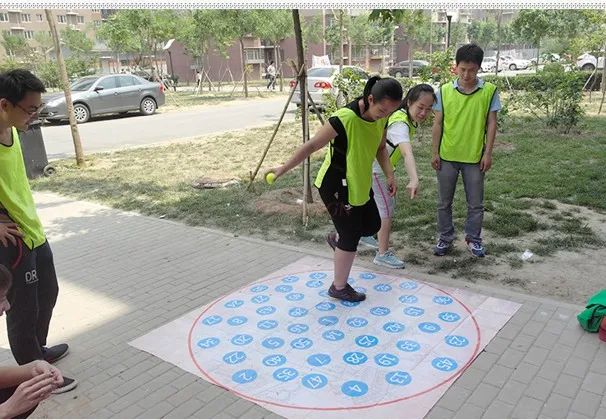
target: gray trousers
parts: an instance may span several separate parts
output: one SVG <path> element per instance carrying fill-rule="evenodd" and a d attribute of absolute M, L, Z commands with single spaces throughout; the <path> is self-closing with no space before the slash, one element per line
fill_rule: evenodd
<path fill-rule="evenodd" d="M 467 215 L 465 227 L 466 240 L 481 242 L 481 234 L 484 211 L 484 182 L 485 174 L 481 172 L 479 163 L 475 164 L 452 162 L 441 160 L 441 168 L 437 170 L 438 192 L 437 215 L 437 228 L 441 240 L 449 243 L 453 243 L 455 233 L 452 215 L 452 206 L 459 173 L 460 172 L 462 177 L 467 204 Z"/>

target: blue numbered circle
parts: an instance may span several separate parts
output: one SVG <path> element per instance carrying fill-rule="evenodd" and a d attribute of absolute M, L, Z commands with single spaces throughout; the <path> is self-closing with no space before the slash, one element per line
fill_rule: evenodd
<path fill-rule="evenodd" d="M 321 297 L 327 298 L 329 297 L 328 292 L 328 290 L 323 290 L 318 293 Z"/>
<path fill-rule="evenodd" d="M 457 369 L 458 365 L 456 361 L 453 359 L 445 357 L 440 357 L 433 359 L 432 364 L 433 367 L 438 370 L 446 372 L 449 372 Z"/>
<path fill-rule="evenodd" d="M 278 337 L 272 337 L 265 339 L 262 343 L 263 347 L 270 349 L 276 349 L 281 347 L 284 346 L 285 342 L 284 340 Z"/>
<path fill-rule="evenodd" d="M 229 318 L 227 322 L 229 326 L 236 326 L 245 324 L 248 320 L 249 319 L 243 316 L 235 316 L 230 318 Z"/>
<path fill-rule="evenodd" d="M 289 368 L 288 367 L 284 368 L 281 368 L 276 370 L 273 375 L 274 379 L 281 382 L 288 382 L 294 379 L 299 375 L 297 370 L 293 368 Z"/>
<path fill-rule="evenodd" d="M 342 306 L 349 307 L 353 307 L 358 306 L 362 303 L 360 302 L 354 302 L 344 301 L 340 301 L 340 303 Z M 362 291 L 361 293 L 363 293 Z"/>
<path fill-rule="evenodd" d="M 391 385 L 404 386 L 410 384 L 412 380 L 411 376 L 408 372 L 398 371 L 388 373 L 385 377 L 386 381 Z"/>
<path fill-rule="evenodd" d="M 307 363 L 315 367 L 320 367 L 328 365 L 331 361 L 331 357 L 327 354 L 313 354 L 307 358 Z"/>
<path fill-rule="evenodd" d="M 306 332 L 309 331 L 309 326 L 305 324 L 293 324 L 288 327 L 288 331 L 294 334 L 301 334 Z"/>
<path fill-rule="evenodd" d="M 227 308 L 237 308 L 243 305 L 244 303 L 244 301 L 240 300 L 232 300 L 227 302 L 226 302 L 224 306 Z"/>
<path fill-rule="evenodd" d="M 341 388 L 342 393 L 350 397 L 359 397 L 365 395 L 368 391 L 368 385 L 363 382 L 359 381 L 348 381 L 343 384 Z"/>
<path fill-rule="evenodd" d="M 267 356 L 262 360 L 263 365 L 270 367 L 276 367 L 281 366 L 286 363 L 287 360 L 285 356 L 278 354 L 274 354 L 272 355 Z"/>
<path fill-rule="evenodd" d="M 230 364 L 238 364 L 243 362 L 247 357 L 245 353 L 240 351 L 233 351 L 224 355 L 223 360 L 225 363 Z"/>
<path fill-rule="evenodd" d="M 392 287 L 388 284 L 378 284 L 374 286 L 373 289 L 379 292 L 388 292 L 392 290 Z"/>
<path fill-rule="evenodd" d="M 277 285 L 274 290 L 277 292 L 282 293 L 287 293 L 292 291 L 293 290 L 293 286 L 289 285 Z"/>
<path fill-rule="evenodd" d="M 421 347 L 420 344 L 414 341 L 410 340 L 402 340 L 397 343 L 397 348 L 403 351 L 408 352 L 414 352 L 419 351 Z"/>
<path fill-rule="evenodd" d="M 283 278 L 282 277 L 282 282 L 289 283 L 294 283 L 298 281 L 299 279 L 299 277 L 295 276 L 288 276 Z"/>
<path fill-rule="evenodd" d="M 251 298 L 251 302 L 257 304 L 262 304 L 268 302 L 270 299 L 270 297 L 266 295 L 258 295 Z"/>
<path fill-rule="evenodd" d="M 356 344 L 361 347 L 368 348 L 373 347 L 377 345 L 379 341 L 377 337 L 370 335 L 364 335 L 357 337 L 355 340 Z"/>
<path fill-rule="evenodd" d="M 207 349 L 215 347 L 220 343 L 220 339 L 216 337 L 208 337 L 202 339 L 198 341 L 197 346 L 203 349 Z"/>
<path fill-rule="evenodd" d="M 313 341 L 310 339 L 305 337 L 301 337 L 293 340 L 292 340 L 290 344 L 293 349 L 301 350 L 305 350 L 310 348 L 313 344 Z"/>
<path fill-rule="evenodd" d="M 346 335 L 342 332 L 338 330 L 331 330 L 324 332 L 322 335 L 323 338 L 329 341 L 338 341 L 342 340 L 345 336 Z"/>
<path fill-rule="evenodd" d="M 253 381 L 257 378 L 257 372 L 251 369 L 246 369 L 237 372 L 233 374 L 232 379 L 235 382 L 240 384 L 244 384 L 249 383 Z"/>
<path fill-rule="evenodd" d="M 376 278 L 377 277 L 375 274 L 371 273 L 361 273 L 359 276 L 360 279 L 367 280 L 371 280 Z"/>
<path fill-rule="evenodd" d="M 356 328 L 360 328 L 365 326 L 369 323 L 368 322 L 365 318 L 358 317 L 354 317 L 347 320 L 347 324 L 352 327 Z"/>
<path fill-rule="evenodd" d="M 215 325 L 220 323 L 224 319 L 220 316 L 216 315 L 213 315 L 208 317 L 203 320 L 202 321 L 203 324 L 209 326 Z"/>
<path fill-rule="evenodd" d="M 469 340 L 466 338 L 462 336 L 456 335 L 450 335 L 445 337 L 445 343 L 453 347 L 465 347 L 469 344 Z"/>
<path fill-rule="evenodd" d="M 304 294 L 300 293 L 290 293 L 286 295 L 285 298 L 290 301 L 299 301 L 303 299 L 304 298 Z"/>
<path fill-rule="evenodd" d="M 367 291 L 367 289 L 363 287 L 359 286 L 355 287 L 354 286 L 354 291 L 355 290 L 360 293 L 366 293 Z M 355 302 L 353 303 L 360 304 L 360 302 L 359 302 Z"/>
<path fill-rule="evenodd" d="M 256 310 L 257 314 L 262 315 L 269 315 L 275 313 L 277 309 L 273 306 L 265 306 L 258 309 Z"/>
<path fill-rule="evenodd" d="M 451 297 L 445 296 L 436 296 L 431 300 L 435 303 L 442 305 L 449 305 L 453 303 L 453 299 Z"/>
<path fill-rule="evenodd" d="M 320 325 L 327 326 L 331 326 L 335 325 L 339 322 L 338 317 L 334 316 L 324 316 L 319 318 L 318 322 Z"/>
<path fill-rule="evenodd" d="M 392 333 L 398 333 L 402 332 L 406 329 L 405 328 L 404 324 L 396 322 L 389 322 L 385 324 L 384 324 L 383 328 L 385 332 Z"/>
<path fill-rule="evenodd" d="M 408 281 L 400 284 L 399 287 L 406 290 L 414 290 L 418 288 L 418 284 L 414 282 L 410 281 Z"/>
<path fill-rule="evenodd" d="M 307 375 L 302 378 L 302 384 L 306 387 L 313 390 L 320 389 L 324 387 L 328 384 L 328 379 L 324 375 L 312 373 Z"/>
<path fill-rule="evenodd" d="M 417 307 L 408 307 L 403 310 L 403 312 L 404 314 L 410 316 L 417 317 L 421 316 L 425 313 L 424 309 Z"/>
<path fill-rule="evenodd" d="M 270 330 L 275 328 L 279 325 L 278 321 L 274 320 L 262 320 L 257 323 L 257 327 L 262 330 Z"/>
<path fill-rule="evenodd" d="M 241 346 L 250 344 L 254 340 L 252 336 L 247 334 L 240 334 L 235 336 L 234 336 L 231 341 L 232 344 Z"/>
<path fill-rule="evenodd" d="M 322 281 L 318 280 L 308 280 L 310 281 L 306 282 L 306 286 L 309 288 L 318 288 L 323 286 L 324 284 Z"/>
<path fill-rule="evenodd" d="M 322 302 L 316 305 L 316 309 L 320 310 L 321 311 L 330 311 L 335 309 L 336 307 L 336 305 L 330 302 Z"/>
<path fill-rule="evenodd" d="M 360 365 L 364 363 L 368 360 L 368 358 L 364 353 L 358 352 L 348 352 L 343 356 L 343 360 L 347 363 L 351 365 Z"/>
<path fill-rule="evenodd" d="M 322 272 L 312 272 L 311 274 L 310 272 L 309 278 L 313 280 L 321 280 L 327 278 L 327 274 Z"/>
<path fill-rule="evenodd" d="M 375 307 L 370 310 L 370 312 L 371 314 L 377 316 L 384 316 L 388 315 L 391 311 L 389 308 L 383 307 Z"/>
<path fill-rule="evenodd" d="M 452 312 L 443 312 L 438 315 L 439 319 L 445 322 L 456 322 L 460 320 L 461 316 L 456 313 Z"/>
<path fill-rule="evenodd" d="M 304 308 L 300 307 L 296 307 L 289 310 L 289 315 L 293 317 L 302 317 L 308 314 L 308 310 Z"/>
<path fill-rule="evenodd" d="M 268 286 L 264 285 L 259 285 L 252 287 L 250 290 L 251 292 L 256 293 L 262 292 L 267 290 L 268 288 Z"/>
<path fill-rule="evenodd" d="M 399 358 L 396 356 L 392 354 L 386 353 L 381 353 L 377 355 L 376 355 L 374 360 L 376 364 L 382 367 L 391 367 L 397 365 L 399 362 Z"/>
<path fill-rule="evenodd" d="M 353 277 L 349 277 L 347 283 L 350 284 L 350 285 L 355 283 L 355 279 Z"/>
<path fill-rule="evenodd" d="M 424 323 L 420 323 L 418 327 L 420 331 L 431 334 L 439 332 L 441 328 L 438 324 L 429 322 L 422 322 Z"/>
<path fill-rule="evenodd" d="M 416 303 L 420 300 L 419 299 L 417 296 L 413 295 L 402 295 L 404 296 L 400 296 L 399 300 L 403 303 L 412 304 Z"/>

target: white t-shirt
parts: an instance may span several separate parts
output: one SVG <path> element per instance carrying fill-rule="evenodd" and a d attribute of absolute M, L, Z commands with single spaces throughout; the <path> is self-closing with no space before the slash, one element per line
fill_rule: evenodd
<path fill-rule="evenodd" d="M 276 67 L 274 65 L 270 65 L 267 69 L 268 73 L 272 76 L 275 76 L 276 74 Z"/>
<path fill-rule="evenodd" d="M 401 143 L 410 142 L 409 133 L 409 128 L 407 124 L 403 122 L 399 121 L 391 125 L 388 129 L 387 134 L 387 138 L 393 145 L 397 147 Z M 373 165 L 373 172 L 378 173 L 384 173 L 377 159 L 375 158 Z M 386 145 L 387 149 L 388 155 L 391 155 L 394 149 L 389 143 Z"/>

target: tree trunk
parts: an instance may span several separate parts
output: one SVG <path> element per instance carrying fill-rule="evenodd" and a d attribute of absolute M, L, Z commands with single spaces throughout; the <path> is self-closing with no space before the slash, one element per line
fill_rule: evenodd
<path fill-rule="evenodd" d="M 299 13 L 298 9 L 294 9 L 293 12 L 294 29 L 297 48 L 297 52 L 299 76 L 299 85 L 301 96 L 301 113 L 302 125 L 303 143 L 308 142 L 308 128 L 309 122 L 307 88 L 307 76 L 302 37 L 301 27 Z M 303 223 L 307 224 L 307 203 L 313 203 L 310 176 L 310 157 L 307 157 L 304 162 L 303 169 L 304 200 Z"/>
<path fill-rule="evenodd" d="M 343 18 L 343 11 L 341 8 L 340 13 L 339 23 L 340 25 L 340 54 L 339 69 L 340 73 L 342 71 L 344 51 L 343 42 L 344 31 Z"/>
<path fill-rule="evenodd" d="M 280 82 L 280 92 L 284 92 L 283 76 L 282 59 L 280 49 L 280 42 L 278 43 L 277 52 L 277 58 L 276 62 L 278 66 L 279 70 Z"/>
<path fill-rule="evenodd" d="M 247 99 L 248 97 L 247 74 L 247 63 L 244 45 L 242 37 L 240 40 L 241 50 L 242 65 L 243 73 L 243 82 L 244 94 Z"/>
<path fill-rule="evenodd" d="M 407 44 L 408 44 L 408 62 L 409 60 L 408 66 L 408 70 L 409 78 L 411 78 L 412 80 L 413 74 L 413 68 L 412 53 L 414 46 L 414 42 L 410 40 Z"/>
<path fill-rule="evenodd" d="M 59 68 L 59 72 L 65 95 L 73 142 L 75 150 L 77 165 L 81 167 L 85 166 L 85 160 L 78 128 L 75 117 L 70 88 L 69 85 L 69 80 L 65 64 L 60 46 L 60 41 L 53 14 L 50 9 L 45 9 L 46 16 L 56 52 L 57 60 Z"/>
<path fill-rule="evenodd" d="M 365 69 L 368 71 L 370 71 L 370 49 L 368 44 L 366 44 L 365 47 Z"/>
<path fill-rule="evenodd" d="M 503 10 L 499 9 L 497 23 L 498 34 L 497 35 L 497 51 L 496 56 L 495 75 L 499 76 L 498 75 L 499 66 L 499 62 L 501 43 L 501 29 L 502 15 L 502 11 Z M 538 64 L 538 58 L 537 60 L 537 66 Z"/>
<path fill-rule="evenodd" d="M 352 42 L 351 38 L 348 37 L 347 41 L 348 43 L 348 63 L 349 65 L 353 65 L 352 58 Z"/>
<path fill-rule="evenodd" d="M 600 116 L 606 95 L 606 42 L 604 45 L 603 61 L 602 78 L 601 87 L 602 93 L 602 97 L 598 113 Z M 597 62 L 598 68 L 599 66 L 599 56 Z"/>

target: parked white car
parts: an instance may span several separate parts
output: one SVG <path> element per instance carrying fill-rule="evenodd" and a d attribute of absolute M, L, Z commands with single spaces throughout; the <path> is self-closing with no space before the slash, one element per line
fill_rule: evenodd
<path fill-rule="evenodd" d="M 483 72 L 493 72 L 495 71 L 496 63 L 496 57 L 492 56 L 494 57 L 484 57 L 481 68 L 482 73 Z M 506 63 L 503 59 L 501 56 L 499 60 L 500 62 L 498 71 L 500 72 L 504 69 L 508 68 Z"/>
<path fill-rule="evenodd" d="M 604 69 L 604 59 L 603 55 L 599 57 L 599 60 L 593 55 L 588 52 L 584 52 L 581 56 L 577 57 L 577 67 L 583 70 L 588 70 L 592 71 L 596 69 L 596 67 L 600 69 Z"/>
<path fill-rule="evenodd" d="M 329 66 L 319 66 L 308 69 L 307 76 L 308 90 L 315 104 L 319 106 L 324 104 L 323 94 L 325 93 L 333 92 L 333 94 L 337 95 L 336 89 L 333 85 L 335 76 L 339 73 L 339 65 L 331 65 Z M 367 80 L 370 78 L 369 74 L 359 67 L 355 66 L 343 66 L 343 70 L 349 69 L 359 75 L 362 80 Z M 301 99 L 300 88 L 298 84 L 292 97 L 291 102 L 299 106 L 301 105 Z M 291 80 L 290 87 L 294 86 L 294 80 Z"/>
<path fill-rule="evenodd" d="M 512 71 L 523 69 L 527 69 L 531 63 L 529 60 L 514 58 L 515 57 L 508 55 L 504 55 L 506 56 L 502 56 L 503 59 L 506 63 L 507 68 Z"/>

